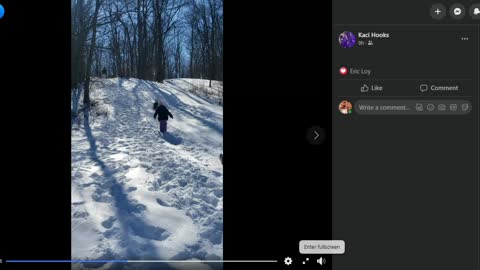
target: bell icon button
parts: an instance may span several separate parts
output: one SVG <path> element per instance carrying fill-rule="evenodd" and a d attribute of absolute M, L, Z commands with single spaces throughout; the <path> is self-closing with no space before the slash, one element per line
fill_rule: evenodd
<path fill-rule="evenodd" d="M 470 8 L 469 12 L 472 19 L 476 20 L 480 20 L 480 3 L 476 3 L 478 4 L 473 4 Z"/>

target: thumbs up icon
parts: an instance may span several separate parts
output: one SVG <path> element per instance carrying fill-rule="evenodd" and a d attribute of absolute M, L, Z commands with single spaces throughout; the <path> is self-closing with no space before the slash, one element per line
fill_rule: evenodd
<path fill-rule="evenodd" d="M 369 91 L 369 85 L 368 87 L 365 83 L 360 89 L 361 92 L 364 93 Z"/>

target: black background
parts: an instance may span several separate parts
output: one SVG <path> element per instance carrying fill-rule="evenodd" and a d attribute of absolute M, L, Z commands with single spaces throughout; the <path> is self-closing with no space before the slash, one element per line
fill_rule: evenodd
<path fill-rule="evenodd" d="M 330 139 L 331 113 L 330 109 L 331 91 L 331 57 L 329 36 L 331 32 L 331 9 L 328 2 L 322 3 L 322 8 L 311 6 L 307 3 L 297 4 L 275 1 L 228 1 L 225 5 L 225 69 L 224 146 L 225 155 L 224 178 L 224 208 L 225 224 L 224 245 L 225 259 L 277 259 L 282 262 L 287 255 L 294 258 L 294 266 L 299 264 L 299 240 L 331 239 L 331 150 Z M 320 126 L 327 129 L 327 138 L 324 145 L 312 146 L 306 140 L 306 131 L 311 126 Z M 280 263 L 271 269 L 287 268 Z M 225 269 L 234 268 L 228 264 Z M 261 265 L 264 270 L 268 265 Z"/>
<path fill-rule="evenodd" d="M 309 8 L 307 2 L 300 5 L 275 1 L 225 1 L 225 84 L 224 151 L 225 155 L 224 178 L 224 259 L 265 260 L 282 260 L 287 256 L 294 257 L 294 265 L 299 263 L 298 242 L 302 240 L 331 239 L 331 147 L 330 143 L 331 55 L 328 47 L 331 28 L 331 8 L 324 2 L 322 9 Z M 0 0 L 6 11 L 5 17 L 0 20 L 0 86 L 3 96 L 2 117 L 4 171 L 2 179 L 2 228 L 0 257 L 4 260 L 11 259 L 70 259 L 70 14 L 70 1 L 12 1 Z M 309 145 L 306 139 L 307 128 L 314 125 L 326 128 L 327 138 L 325 144 L 318 146 Z M 25 265 L 13 264 L 11 269 L 69 269 L 69 265 Z M 271 265 L 226 265 L 225 269 L 244 268 L 285 268 L 282 263 Z"/>
<path fill-rule="evenodd" d="M 0 87 L 2 94 L 2 140 L 3 144 L 2 159 L 2 201 L 1 216 L 2 226 L 0 255 L 3 260 L 12 259 L 69 259 L 70 255 L 70 109 L 70 63 L 70 14 L 69 1 L 14 1 L 0 0 L 5 9 L 5 16 L 0 21 Z M 9 269 L 38 269 L 42 267 L 38 265 L 16 265 L 10 265 Z M 66 265 L 42 265 L 49 269 L 66 269 Z"/>

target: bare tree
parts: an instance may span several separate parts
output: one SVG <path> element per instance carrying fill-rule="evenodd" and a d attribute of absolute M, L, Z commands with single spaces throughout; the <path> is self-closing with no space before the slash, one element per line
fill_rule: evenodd
<path fill-rule="evenodd" d="M 133 76 L 142 79 L 151 79 L 161 82 L 167 78 L 177 78 L 187 76 L 212 80 L 223 80 L 223 0 L 71 0 L 72 6 L 72 69 L 72 89 L 76 89 L 75 96 L 79 97 L 79 92 L 83 90 L 83 108 L 88 109 L 90 102 L 90 84 L 92 76 L 99 76 L 101 70 L 105 68 L 114 76 L 125 77 Z"/>
<path fill-rule="evenodd" d="M 97 30 L 97 22 L 99 13 L 103 0 L 95 0 L 95 9 L 92 20 L 92 35 L 88 53 L 86 64 L 86 72 L 85 74 L 86 78 L 84 88 L 84 95 L 83 99 L 84 107 L 88 109 L 90 105 L 90 97 L 89 95 L 90 91 L 91 72 L 94 53 L 96 44 Z"/>
<path fill-rule="evenodd" d="M 187 24 L 189 28 L 189 32 L 188 43 L 190 56 L 189 63 L 189 72 L 192 77 L 197 76 L 201 78 L 207 78 L 211 80 L 219 80 L 223 79 L 223 71 L 219 70 L 223 67 L 223 35 L 223 1 L 219 0 L 207 0 L 201 1 L 195 0 L 191 0 L 187 18 Z"/>

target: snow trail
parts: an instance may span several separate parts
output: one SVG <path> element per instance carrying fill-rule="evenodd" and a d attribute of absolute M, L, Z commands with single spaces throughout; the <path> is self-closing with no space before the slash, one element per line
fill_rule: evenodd
<path fill-rule="evenodd" d="M 92 93 L 109 112 L 108 116 L 85 122 L 81 128 L 72 130 L 72 259 L 221 259 L 223 252 L 223 170 L 218 156 L 223 150 L 223 110 L 221 106 L 198 96 L 181 87 L 183 80 L 170 80 L 163 84 L 143 80 L 114 78 L 116 79 L 97 79 L 92 88 Z M 159 134 L 158 120 L 153 119 L 153 100 L 161 100 L 175 117 L 168 121 L 168 133 L 163 136 Z M 165 265 L 160 268 L 157 264 L 154 269 L 170 269 L 180 265 Z M 87 269 L 88 265 L 74 265 L 79 269 Z M 100 267 L 106 269 L 117 269 L 107 264 Z M 209 265 L 215 269 L 220 266 Z"/>

